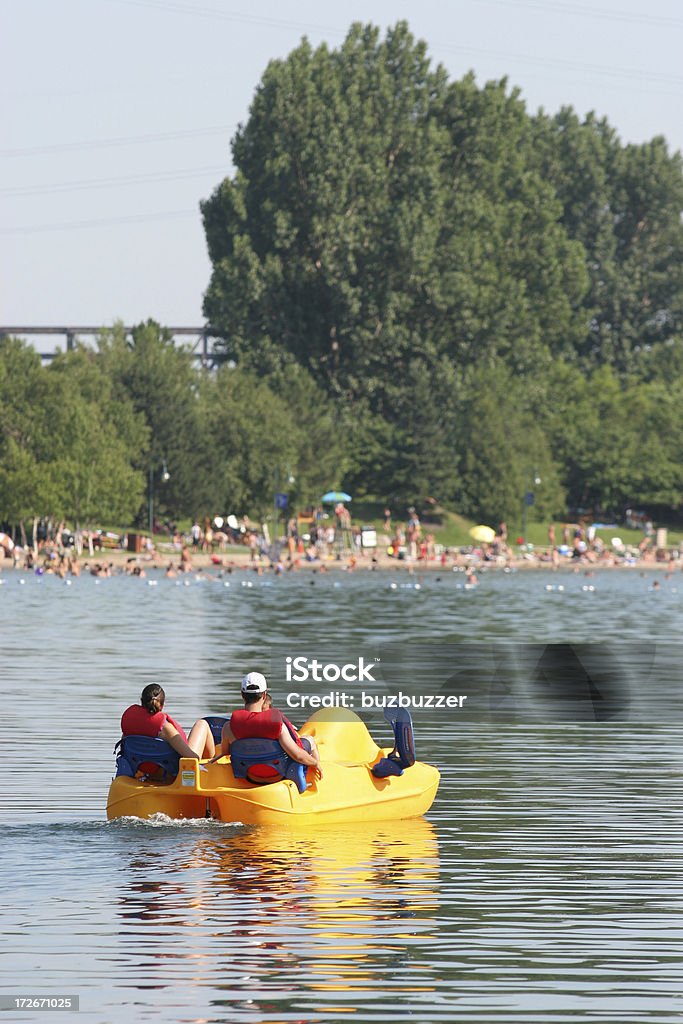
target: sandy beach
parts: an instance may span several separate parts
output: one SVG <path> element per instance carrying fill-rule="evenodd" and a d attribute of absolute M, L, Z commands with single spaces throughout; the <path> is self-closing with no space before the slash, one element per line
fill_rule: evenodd
<path fill-rule="evenodd" d="M 672 572 L 683 568 L 683 563 L 668 551 L 666 560 L 658 560 L 652 556 L 618 559 L 611 552 L 608 558 L 591 561 L 584 561 L 562 556 L 555 564 L 546 552 L 520 555 L 512 554 L 508 559 L 484 560 L 477 552 L 448 554 L 445 563 L 438 557 L 413 561 L 397 559 L 377 549 L 354 557 L 347 555 L 339 559 L 333 555 L 310 563 L 303 557 L 290 563 L 284 553 L 281 564 L 284 572 L 335 573 L 378 571 L 404 572 L 414 574 L 465 571 L 471 566 L 477 573 L 543 570 L 550 572 L 565 571 L 588 574 L 598 570 L 655 570 Z M 88 572 L 98 565 L 109 564 L 114 573 L 132 572 L 136 569 L 146 572 L 165 572 L 170 565 L 178 573 L 181 554 L 169 544 L 161 543 L 153 554 L 136 554 L 120 549 L 104 549 L 91 556 L 86 549 L 78 559 L 81 572 Z M 267 558 L 253 559 L 249 549 L 233 548 L 224 553 L 191 552 L 191 571 L 214 574 L 233 572 L 273 573 L 275 568 Z M 15 568 L 11 556 L 0 560 L 0 573 L 36 571 L 25 567 L 19 561 Z M 45 562 L 45 556 L 40 552 L 35 564 L 40 568 Z"/>

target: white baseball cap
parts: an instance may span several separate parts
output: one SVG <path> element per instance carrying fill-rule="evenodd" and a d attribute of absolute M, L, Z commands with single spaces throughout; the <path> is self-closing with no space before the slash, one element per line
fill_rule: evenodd
<path fill-rule="evenodd" d="M 258 672 L 254 671 L 246 674 L 242 680 L 241 689 L 242 693 L 247 693 L 251 694 L 258 693 L 265 693 L 267 690 L 267 682 L 265 676 Z"/>

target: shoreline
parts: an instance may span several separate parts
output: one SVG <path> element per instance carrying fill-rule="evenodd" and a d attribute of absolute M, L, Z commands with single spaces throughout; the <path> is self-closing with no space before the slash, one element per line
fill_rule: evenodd
<path fill-rule="evenodd" d="M 598 571 L 683 571 L 683 561 L 640 559 L 630 562 L 598 561 L 584 561 L 563 557 L 558 564 L 535 557 L 513 557 L 500 562 L 485 561 L 472 555 L 457 554 L 444 565 L 437 560 L 411 562 L 378 553 L 374 555 L 356 556 L 355 561 L 348 557 L 338 560 L 334 557 L 318 562 L 301 561 L 292 565 L 285 559 L 280 575 L 302 572 L 324 575 L 331 573 L 361 573 L 370 571 L 406 573 L 410 575 L 474 571 L 479 573 L 523 571 L 541 571 L 553 573 L 567 571 L 577 574 L 591 574 Z M 163 551 L 145 555 L 117 549 L 104 549 L 91 556 L 87 551 L 77 558 L 81 571 L 95 565 L 110 564 L 116 575 L 126 572 L 138 576 L 131 570 L 136 569 L 146 572 L 165 573 L 170 563 L 179 576 L 210 572 L 214 575 L 236 572 L 269 575 L 277 573 L 275 567 L 268 559 L 252 560 L 250 551 L 232 551 L 217 555 L 204 552 L 192 553 L 191 569 L 179 571 L 180 553 Z M 14 565 L 12 559 L 6 557 L 0 561 L 0 573 L 35 573 L 35 569 Z M 45 555 L 40 554 L 35 564 L 42 567 Z"/>

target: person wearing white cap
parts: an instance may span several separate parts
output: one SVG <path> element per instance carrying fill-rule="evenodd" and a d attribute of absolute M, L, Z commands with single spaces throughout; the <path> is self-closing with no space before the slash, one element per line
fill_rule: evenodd
<path fill-rule="evenodd" d="M 309 737 L 299 737 L 291 724 L 280 711 L 270 706 L 267 680 L 264 675 L 255 670 L 244 675 L 241 686 L 241 692 L 245 707 L 233 713 L 228 723 L 223 727 L 220 752 L 215 759 L 228 754 L 232 742 L 247 738 L 261 738 L 277 740 L 288 755 L 297 762 L 315 768 L 317 777 L 322 778 L 319 755 L 314 740 Z M 268 780 L 264 774 L 264 782 Z"/>
<path fill-rule="evenodd" d="M 242 695 L 263 694 L 268 692 L 267 681 L 264 675 L 256 671 L 253 671 L 246 674 L 242 680 L 241 689 Z"/>

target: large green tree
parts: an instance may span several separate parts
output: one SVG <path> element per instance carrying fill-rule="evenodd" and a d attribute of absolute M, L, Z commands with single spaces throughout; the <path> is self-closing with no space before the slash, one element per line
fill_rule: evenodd
<path fill-rule="evenodd" d="M 536 398 L 535 416 L 549 439 L 571 505 L 601 509 L 616 515 L 633 504 L 679 505 L 683 498 L 683 468 L 680 462 L 680 453 L 683 442 L 683 387 L 680 382 L 643 381 L 636 378 L 623 379 L 609 366 L 601 366 L 588 376 L 577 367 L 558 363 L 542 383 Z"/>
<path fill-rule="evenodd" d="M 0 442 L 2 449 L 0 464 L 0 518 L 11 523 L 18 523 L 40 512 L 47 514 L 52 510 L 56 499 L 57 480 L 52 461 L 52 435 L 47 418 L 55 397 L 51 382 L 43 369 L 37 352 L 18 339 L 4 337 L 0 342 Z"/>
<path fill-rule="evenodd" d="M 550 356 L 570 353 L 585 331 L 581 304 L 588 283 L 582 242 L 570 239 L 561 221 L 562 207 L 552 185 L 535 166 L 531 121 L 517 90 L 509 90 L 506 82 L 490 82 L 481 89 L 470 74 L 448 88 L 442 116 L 450 140 L 443 170 L 444 203 L 433 276 L 435 289 L 425 306 L 421 333 L 461 366 L 501 358 L 518 373 L 537 373 Z"/>
<path fill-rule="evenodd" d="M 213 514 L 252 513 L 263 516 L 272 508 L 274 493 L 288 491 L 287 481 L 290 476 L 296 477 L 299 439 L 294 419 L 285 402 L 273 393 L 266 384 L 241 369 L 223 366 L 215 377 L 203 380 L 201 408 L 204 430 L 197 444 L 197 455 L 203 470 L 204 487 L 199 498 L 207 512 L 211 509 Z"/>
<path fill-rule="evenodd" d="M 126 413 L 112 401 L 108 382 L 97 368 L 88 364 L 88 357 L 78 353 L 59 358 L 49 369 L 42 367 L 38 354 L 21 341 L 7 338 L 0 343 L 0 433 L 4 455 L 0 463 L 0 515 L 11 522 L 20 522 L 30 517 L 49 516 L 68 519 L 82 525 L 95 522 L 127 522 L 134 513 L 143 494 L 143 478 L 131 465 L 122 429 Z"/>
<path fill-rule="evenodd" d="M 332 394 L 369 401 L 371 410 L 391 418 L 411 360 L 446 356 L 459 362 L 476 362 L 483 353 L 505 354 L 520 370 L 547 351 L 563 351 L 582 333 L 577 311 L 587 282 L 580 243 L 571 241 L 560 222 L 562 208 L 553 190 L 530 161 L 531 122 L 518 95 L 499 82 L 480 90 L 471 77 L 450 85 L 442 68 L 431 68 L 424 44 L 416 41 L 402 22 L 380 39 L 378 29 L 355 24 L 338 52 L 304 43 L 283 60 L 270 63 L 256 94 L 247 124 L 239 130 L 232 145 L 236 176 L 223 182 L 202 208 L 213 274 L 205 299 L 205 314 L 223 330 L 229 354 L 265 369 L 290 355 L 309 368 Z"/>
<path fill-rule="evenodd" d="M 413 306 L 420 303 L 425 277 L 430 275 L 442 204 L 440 173 L 447 134 L 437 121 L 437 106 L 447 83 L 442 69 L 431 70 L 424 45 L 415 43 L 403 24 L 380 42 L 377 29 L 355 25 L 339 52 L 303 43 L 284 61 L 271 61 L 256 94 L 248 123 L 238 131 L 232 148 L 237 175 L 224 181 L 202 208 L 213 272 L 205 303 L 205 314 L 223 330 L 230 354 L 268 369 L 290 353 L 333 393 L 353 398 L 371 395 L 377 408 L 420 340 L 413 327 Z"/>
<path fill-rule="evenodd" d="M 158 515 L 197 515 L 196 496 L 203 486 L 200 463 L 194 456 L 201 431 L 197 398 L 198 377 L 191 352 L 187 347 L 176 345 L 170 332 L 151 319 L 136 326 L 129 337 L 121 324 L 101 333 L 98 345 L 98 361 L 113 383 L 114 393 L 142 419 L 148 428 L 145 440 L 130 453 L 132 464 L 145 474 L 147 481 L 151 475 Z M 146 507 L 143 503 L 140 510 L 140 520 L 146 523 Z M 164 480 L 164 465 L 169 476 Z"/>
<path fill-rule="evenodd" d="M 136 467 L 138 451 L 148 443 L 149 432 L 141 415 L 136 414 L 131 401 L 116 393 L 114 382 L 92 350 L 79 345 L 76 350 L 59 355 L 46 371 L 54 383 L 59 399 L 49 414 L 53 438 L 52 451 L 58 481 L 59 507 L 52 512 L 77 523 L 100 523 L 125 524 L 131 522 L 145 493 L 145 475 Z"/>
<path fill-rule="evenodd" d="M 200 411 L 202 430 L 194 455 L 201 471 L 202 486 L 195 499 L 206 514 L 246 513 L 269 514 L 276 492 L 288 493 L 291 507 L 317 503 L 325 490 L 341 484 L 345 465 L 338 427 L 328 401 L 305 371 L 298 366 L 287 366 L 266 380 L 243 368 L 224 365 L 216 374 L 203 376 L 200 390 Z"/>
<path fill-rule="evenodd" d="M 669 153 L 665 140 L 659 136 L 644 144 L 623 146 L 610 124 L 590 113 L 583 121 L 568 107 L 553 117 L 540 113 L 534 120 L 534 161 L 555 192 L 562 207 L 561 222 L 571 238 L 583 244 L 590 285 L 583 302 L 584 331 L 574 353 L 586 367 L 608 364 L 621 373 L 633 372 L 650 349 L 679 335 L 683 327 L 683 177 L 680 153 Z"/>
<path fill-rule="evenodd" d="M 529 392 L 523 379 L 514 375 L 501 359 L 492 363 L 475 367 L 468 371 L 460 407 L 460 481 L 457 506 L 465 515 L 491 523 L 503 521 L 520 524 L 525 494 L 532 491 L 535 503 L 527 510 L 531 520 L 561 515 L 565 505 L 565 493 L 552 452 L 550 435 L 536 416 Z"/>
<path fill-rule="evenodd" d="M 221 329 L 229 356 L 266 376 L 296 361 L 340 404 L 336 418 L 350 447 L 349 479 L 358 492 L 447 499 L 456 492 L 458 441 L 452 425 L 453 394 L 444 383 L 466 367 L 502 359 L 517 372 L 541 372 L 553 355 L 566 355 L 585 333 L 581 304 L 588 282 L 581 241 L 571 239 L 561 222 L 562 205 L 535 159 L 533 125 L 518 94 L 501 81 L 479 89 L 472 77 L 450 84 L 443 69 L 431 65 L 424 44 L 415 41 L 403 22 L 381 37 L 376 28 L 354 24 L 338 51 L 303 43 L 285 59 L 270 63 L 257 90 L 248 120 L 233 139 L 234 177 L 225 179 L 202 208 L 213 273 L 205 299 L 205 315 Z"/>

